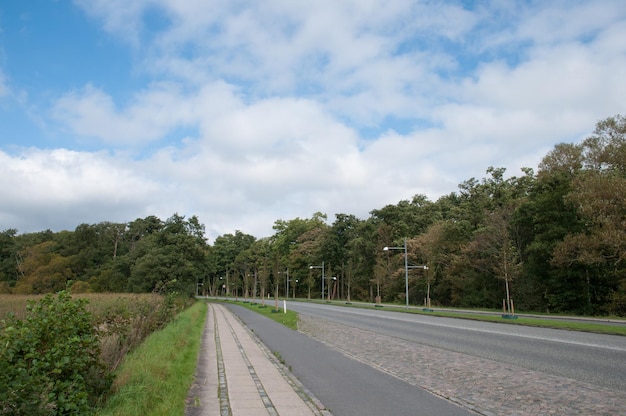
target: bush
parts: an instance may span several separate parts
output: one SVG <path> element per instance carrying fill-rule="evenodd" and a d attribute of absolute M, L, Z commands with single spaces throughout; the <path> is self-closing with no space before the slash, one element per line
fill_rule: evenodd
<path fill-rule="evenodd" d="M 91 314 L 85 309 L 86 299 L 73 300 L 68 292 L 59 292 L 57 299 L 50 294 L 36 302 L 29 300 L 27 317 L 20 320 L 11 315 L 0 324 L 0 362 L 0 414 L 21 415 L 86 415 L 92 413 L 102 394 L 108 390 L 112 379 L 100 360 L 100 345 Z"/>
<path fill-rule="evenodd" d="M 192 304 L 192 299 L 169 294 L 164 296 L 155 294 L 118 296 L 109 302 L 100 302 L 99 308 L 94 313 L 101 344 L 101 355 L 110 372 L 114 372 L 127 354 L 143 342 L 146 337 L 167 325 L 178 313 Z"/>

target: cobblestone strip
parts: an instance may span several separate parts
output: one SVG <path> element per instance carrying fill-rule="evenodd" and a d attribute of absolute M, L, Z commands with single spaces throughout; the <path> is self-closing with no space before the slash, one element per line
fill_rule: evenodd
<path fill-rule="evenodd" d="M 231 323 L 227 318 L 222 309 L 220 312 L 228 326 L 229 330 L 247 368 L 260 396 L 267 411 L 272 416 L 278 416 L 278 413 L 270 399 L 258 376 L 254 367 L 251 363 L 235 331 Z"/>
<path fill-rule="evenodd" d="M 212 311 L 214 328 L 217 359 L 217 364 L 219 385 L 218 394 L 220 402 L 220 416 L 230 416 L 232 415 L 228 393 L 228 389 L 225 371 L 225 368 L 222 351 L 217 317 L 215 314 L 215 309 L 213 305 L 209 305 Z"/>
<path fill-rule="evenodd" d="M 218 379 L 215 337 L 214 311 L 209 307 L 207 310 L 206 319 L 202 336 L 196 371 L 193 382 L 188 393 L 185 410 L 185 416 L 221 416 L 218 395 L 219 380 Z"/>
<path fill-rule="evenodd" d="M 332 416 L 331 412 L 315 397 L 311 391 L 306 388 L 290 371 L 267 347 L 247 325 L 236 315 L 232 315 L 232 318 L 237 320 L 241 323 L 242 327 L 256 343 L 263 354 L 269 361 L 273 363 L 278 372 L 294 391 L 306 404 L 315 415 L 322 416 Z"/>
<path fill-rule="evenodd" d="M 481 414 L 489 416 L 498 415 L 524 416 L 529 415 L 566 415 L 605 416 L 626 414 L 626 392 L 612 390 L 562 377 L 555 376 L 477 357 L 421 345 L 397 338 L 383 335 L 300 314 L 299 330 L 304 333 L 360 361 L 384 371 L 409 383 L 423 388 Z"/>

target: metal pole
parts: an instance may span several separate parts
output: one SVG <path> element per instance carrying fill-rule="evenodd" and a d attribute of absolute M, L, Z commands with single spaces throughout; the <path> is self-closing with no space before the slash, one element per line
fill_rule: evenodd
<path fill-rule="evenodd" d="M 324 264 L 324 260 L 322 263 L 322 285 L 321 300 L 324 300 L 324 296 L 325 282 L 325 275 L 324 268 L 325 270 Z"/>
<path fill-rule="evenodd" d="M 405 289 L 406 309 L 410 308 L 409 307 L 409 299 L 408 278 L 408 261 L 407 244 L 406 237 L 404 240 L 404 246 L 405 266 Z"/>

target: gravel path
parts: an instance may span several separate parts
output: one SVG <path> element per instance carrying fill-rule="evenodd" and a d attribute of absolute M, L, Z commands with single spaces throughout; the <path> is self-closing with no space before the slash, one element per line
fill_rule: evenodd
<path fill-rule="evenodd" d="M 482 415 L 626 415 L 626 392 L 612 390 L 572 380 L 468 355 L 424 346 L 404 340 L 371 332 L 300 314 L 299 330 L 304 333 L 360 361 L 384 371 L 409 383 L 456 402 Z"/>

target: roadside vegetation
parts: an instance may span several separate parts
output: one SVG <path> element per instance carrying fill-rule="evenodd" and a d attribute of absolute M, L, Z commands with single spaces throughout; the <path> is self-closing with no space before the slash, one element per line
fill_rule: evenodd
<path fill-rule="evenodd" d="M 128 353 L 136 348 L 151 334 L 164 327 L 193 301 L 189 298 L 181 298 L 171 294 L 166 296 L 153 294 L 96 294 L 73 297 L 68 291 L 61 291 L 55 296 L 50 294 L 36 297 L 0 295 L 0 393 L 0 414 L 15 415 L 89 415 L 104 402 L 111 392 L 110 387 L 120 385 L 116 370 Z"/>
<path fill-rule="evenodd" d="M 397 306 L 383 305 L 385 311 L 400 313 L 407 313 L 450 318 L 473 320 L 487 322 L 569 330 L 602 334 L 626 336 L 626 320 L 614 319 L 623 322 L 615 324 L 608 322 L 595 322 L 591 320 L 584 320 L 576 321 L 560 319 L 552 319 L 548 316 L 539 318 L 515 315 L 515 319 L 503 319 L 500 312 L 478 310 L 474 313 L 468 313 L 451 309 L 447 310 L 438 310 L 424 311 L 418 308 L 405 309 Z M 273 302 L 264 308 L 258 303 L 230 300 L 226 302 L 237 304 L 259 313 L 297 331 L 298 313 L 289 309 L 285 315 L 280 307 L 278 313 L 274 312 L 275 308 Z M 334 306 L 379 310 L 381 305 L 377 306 L 373 304 L 353 303 L 347 305 L 343 302 L 331 302 Z M 310 302 L 328 304 L 315 300 Z"/>
<path fill-rule="evenodd" d="M 183 415 L 187 393 L 193 381 L 206 315 L 207 306 L 205 302 L 197 302 L 190 308 L 181 313 L 163 329 L 150 335 L 138 348 L 128 354 L 120 368 L 116 371 L 110 398 L 97 413 L 98 416 L 112 416 L 141 415 L 160 416 Z"/>
<path fill-rule="evenodd" d="M 268 302 L 264 304 L 260 303 L 248 302 L 243 301 L 239 302 L 231 301 L 227 301 L 230 303 L 236 304 L 252 310 L 277 322 L 291 329 L 297 330 L 298 314 L 293 311 L 288 309 L 286 313 L 282 307 L 282 301 L 280 302 L 280 306 L 276 307 L 274 301 Z"/>
<path fill-rule="evenodd" d="M 500 313 L 487 314 L 458 312 L 453 310 L 434 310 L 430 312 L 426 312 L 416 309 L 405 310 L 393 307 L 395 308 L 386 308 L 385 310 L 394 312 L 420 314 L 431 316 L 443 317 L 472 320 L 504 324 L 528 326 L 568 330 L 594 333 L 610 335 L 617 335 L 626 336 L 626 320 L 623 324 L 599 323 L 591 321 L 575 321 L 560 319 L 551 319 L 548 315 L 544 318 L 540 318 L 521 316 L 516 315 L 514 319 L 503 319 Z M 362 306 L 360 305 L 355 307 L 371 309 L 377 309 L 373 306 Z"/>

